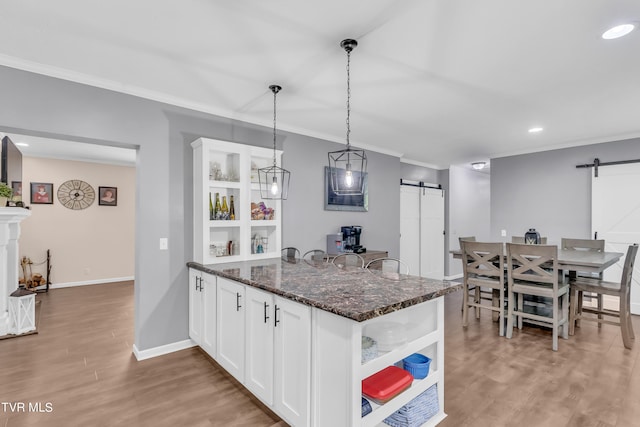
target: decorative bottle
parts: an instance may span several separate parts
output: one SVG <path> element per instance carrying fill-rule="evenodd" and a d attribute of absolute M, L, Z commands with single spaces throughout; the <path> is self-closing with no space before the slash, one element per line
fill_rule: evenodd
<path fill-rule="evenodd" d="M 211 192 L 209 192 L 209 219 L 212 220 L 215 218 L 214 215 L 214 209 L 213 205 Z"/>
<path fill-rule="evenodd" d="M 223 196 L 222 199 L 221 216 L 223 220 L 228 220 L 229 218 L 229 210 L 228 208 L 226 196 Z"/>
<path fill-rule="evenodd" d="M 230 195 L 230 199 L 229 218 L 231 220 L 235 220 L 235 215 L 234 196 L 232 195 Z"/>
<path fill-rule="evenodd" d="M 215 198 L 214 217 L 215 221 L 216 220 L 222 219 L 220 217 L 221 213 L 221 209 L 220 202 L 219 193 L 216 193 Z"/>

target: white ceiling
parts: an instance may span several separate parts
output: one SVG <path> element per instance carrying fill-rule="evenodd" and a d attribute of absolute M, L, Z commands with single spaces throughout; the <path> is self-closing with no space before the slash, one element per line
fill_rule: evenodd
<path fill-rule="evenodd" d="M 343 38 L 355 38 L 360 43 L 351 56 L 351 144 L 401 156 L 406 160 L 440 168 L 500 156 L 636 137 L 640 136 L 638 104 L 640 97 L 640 29 L 618 40 L 602 40 L 601 33 L 612 25 L 640 20 L 640 0 L 568 0 L 558 1 L 466 0 L 328 0 L 309 2 L 294 0 L 136 0 L 60 0 L 53 2 L 25 0 L 2 2 L 0 18 L 0 64 L 116 90 L 266 126 L 272 126 L 273 98 L 267 86 L 276 83 L 284 87 L 278 96 L 278 128 L 344 143 L 346 130 L 346 54 L 338 45 Z M 537 135 L 526 132 L 535 125 L 546 129 Z"/>

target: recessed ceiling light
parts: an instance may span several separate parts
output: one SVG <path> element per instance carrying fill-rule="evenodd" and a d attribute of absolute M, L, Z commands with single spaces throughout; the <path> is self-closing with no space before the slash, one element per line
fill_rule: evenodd
<path fill-rule="evenodd" d="M 480 162 L 475 162 L 471 163 L 472 167 L 476 170 L 480 170 L 484 168 L 486 166 L 486 162 L 482 161 Z"/>
<path fill-rule="evenodd" d="M 541 127 L 533 127 L 528 130 L 529 133 L 537 133 L 543 131 L 543 128 Z"/>
<path fill-rule="evenodd" d="M 635 29 L 635 24 L 623 24 L 611 28 L 602 34 L 602 38 L 607 40 L 619 38 L 624 36 L 628 34 Z"/>
<path fill-rule="evenodd" d="M 15 145 L 19 146 L 23 146 L 26 147 L 30 145 L 27 143 L 16 143 Z"/>

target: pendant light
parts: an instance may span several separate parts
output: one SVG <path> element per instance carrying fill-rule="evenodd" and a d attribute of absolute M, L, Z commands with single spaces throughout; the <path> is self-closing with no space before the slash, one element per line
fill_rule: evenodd
<path fill-rule="evenodd" d="M 290 172 L 277 166 L 276 159 L 276 95 L 283 87 L 276 85 L 270 85 L 269 88 L 273 93 L 273 165 L 268 167 L 262 168 L 258 170 L 259 184 L 262 199 L 287 199 L 290 177 Z"/>
<path fill-rule="evenodd" d="M 328 154 L 331 188 L 336 195 L 363 195 L 365 191 L 367 160 L 365 151 L 351 148 L 350 143 L 350 99 L 351 95 L 350 84 L 350 58 L 351 52 L 357 45 L 357 41 L 352 39 L 345 39 L 339 44 L 347 52 L 347 116 L 346 123 L 347 127 L 346 138 L 346 149 L 327 153 Z"/>

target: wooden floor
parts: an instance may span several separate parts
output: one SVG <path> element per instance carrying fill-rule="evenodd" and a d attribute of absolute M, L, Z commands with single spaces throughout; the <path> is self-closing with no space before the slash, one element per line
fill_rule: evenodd
<path fill-rule="evenodd" d="M 132 356 L 133 332 L 133 287 L 129 282 L 52 290 L 37 297 L 42 301 L 38 334 L 0 341 L 0 402 L 23 402 L 26 412 L 11 410 L 7 403 L 0 406 L 0 427 L 35 426 L 278 426 L 284 425 L 198 349 L 191 349 L 140 362 Z M 640 426 L 640 369 L 637 365 L 640 343 L 632 350 L 623 349 L 619 328 L 605 324 L 600 331 L 594 324 L 585 322 L 569 340 L 560 340 L 558 352 L 551 352 L 551 337 L 548 331 L 531 327 L 515 332 L 512 340 L 499 337 L 497 325 L 485 311 L 479 321 L 472 319 L 467 330 L 461 327 L 460 292 L 445 297 L 446 315 L 445 407 L 448 417 L 441 427 L 482 426 L 564 426 Z M 640 318 L 634 317 L 635 331 L 640 336 Z M 43 412 L 29 412 L 29 402 L 35 408 Z"/>

